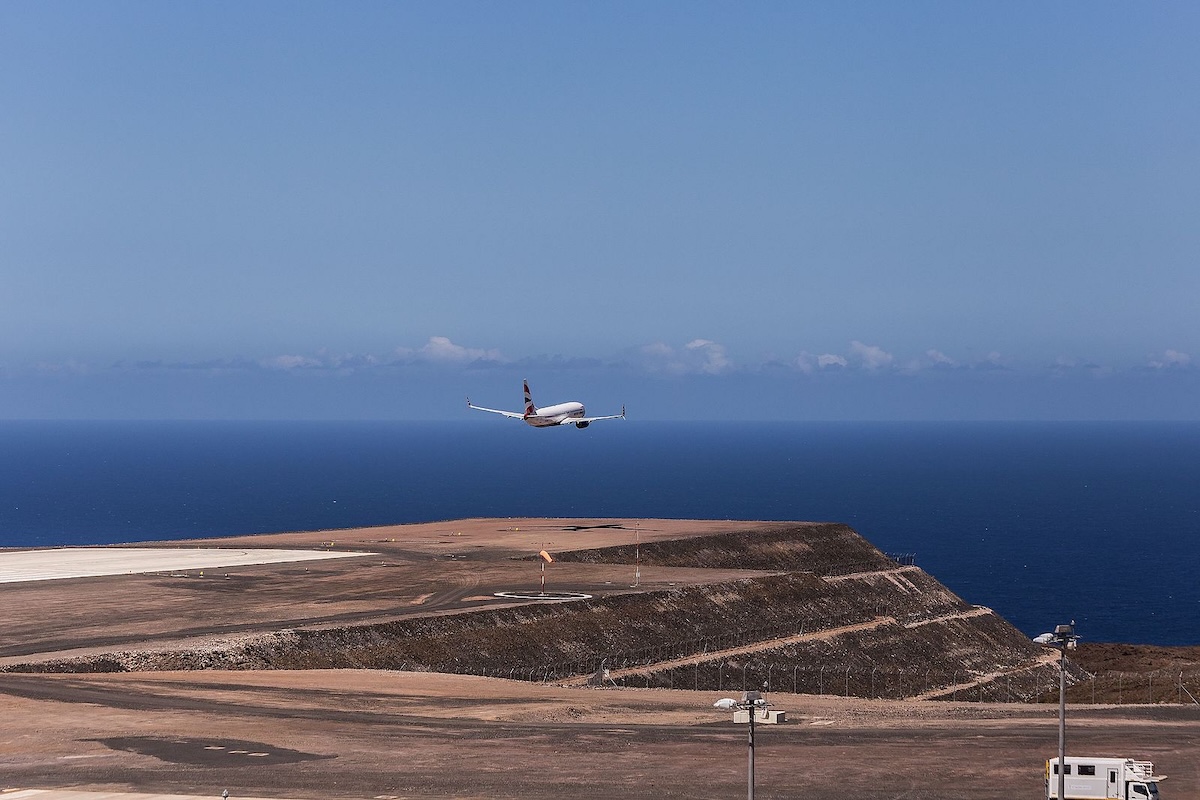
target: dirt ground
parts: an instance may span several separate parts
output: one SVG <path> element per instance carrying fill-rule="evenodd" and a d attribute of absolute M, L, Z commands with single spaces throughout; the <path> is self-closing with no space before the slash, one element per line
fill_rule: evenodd
<path fill-rule="evenodd" d="M 592 548 L 632 542 L 636 534 L 642 541 L 765 527 L 770 523 L 672 520 L 474 519 L 448 522 L 332 531 L 306 532 L 143 544 L 184 548 L 304 548 L 371 553 L 360 558 L 4 584 L 0 596 L 14 613 L 0 616 L 0 665 L 124 649 L 201 644 L 210 639 L 302 626 L 307 628 L 385 621 L 406 617 L 512 605 L 494 595 L 498 591 L 538 591 L 541 578 L 540 561 L 521 561 L 540 552 Z M 631 592 L 632 566 L 556 562 L 547 572 L 547 589 L 588 593 L 597 596 Z M 748 570 L 645 567 L 641 570 L 640 591 L 761 574 Z"/>
<path fill-rule="evenodd" d="M 746 792 L 747 728 L 711 706 L 720 696 L 710 692 L 565 687 L 479 677 L 384 671 L 340 670 L 82 674 L 0 673 L 0 788 L 63 788 L 181 794 L 313 798 L 574 798 L 739 798 Z M 539 552 L 629 544 L 635 534 L 633 520 L 461 520 L 423 525 L 170 543 L 180 547 L 305 547 L 369 551 L 373 556 L 303 564 L 247 566 L 182 574 L 131 575 L 4 585 L 5 614 L 0 615 L 0 665 L 83 653 L 189 644 L 292 626 L 320 627 L 497 606 L 494 591 L 537 588 L 540 563 L 512 560 Z M 971 799 L 1042 796 L 1044 760 L 1057 754 L 1057 706 L 846 699 L 778 694 L 768 698 L 789 716 L 785 725 L 758 726 L 757 797 L 803 797 Z M 1166 800 L 1200 797 L 1200 706 L 1086 706 L 1069 708 L 1068 753 L 1150 759 L 1169 779 L 1162 787 Z M 555 563 L 549 572 L 552 588 L 598 594 L 631 592 L 629 565 Z M 636 523 L 640 541 L 751 528 L 754 523 L 649 520 Z M 761 573 L 642 566 L 642 590 Z"/>
<path fill-rule="evenodd" d="M 717 694 L 691 691 L 568 688 L 468 676 L 343 670 L 335 671 L 206 672 L 92 675 L 0 675 L 0 786 L 11 788 L 63 788 L 215 795 L 227 787 L 231 794 L 307 798 L 495 798 L 740 797 L 745 790 L 748 729 L 712 706 Z M 1057 752 L 1056 706 L 877 701 L 777 694 L 768 698 L 789 715 L 786 724 L 757 726 L 757 797 L 945 798 L 1037 797 L 1042 790 L 1043 761 Z M 1200 798 L 1200 714 L 1195 706 L 1070 707 L 1067 752 L 1147 758 L 1171 778 L 1162 786 L 1165 798 Z"/>

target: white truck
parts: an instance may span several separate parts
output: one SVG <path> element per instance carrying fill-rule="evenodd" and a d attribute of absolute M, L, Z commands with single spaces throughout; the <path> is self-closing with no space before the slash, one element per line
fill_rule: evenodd
<path fill-rule="evenodd" d="M 1159 800 L 1158 782 L 1165 780 L 1165 776 L 1155 776 L 1152 762 L 1120 758 L 1082 757 L 1067 756 L 1064 777 L 1065 800 Z M 1059 770 L 1058 757 L 1046 762 L 1046 800 L 1058 800 Z"/>

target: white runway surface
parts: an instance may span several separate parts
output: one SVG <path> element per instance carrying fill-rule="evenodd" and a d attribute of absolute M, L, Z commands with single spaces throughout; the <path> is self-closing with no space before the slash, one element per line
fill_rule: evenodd
<path fill-rule="evenodd" d="M 169 548 L 86 548 L 82 547 L 10 552 L 0 552 L 0 583 L 6 583 L 129 574 L 175 572 L 259 564 L 285 563 L 373 555 L 365 552 L 338 552 L 303 550 L 216 548 L 181 549 Z"/>

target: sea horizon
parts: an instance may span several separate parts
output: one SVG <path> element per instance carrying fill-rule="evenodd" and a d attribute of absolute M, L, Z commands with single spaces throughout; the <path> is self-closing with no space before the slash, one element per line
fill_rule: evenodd
<path fill-rule="evenodd" d="M 1084 640 L 1173 645 L 1200 644 L 1200 591 L 1190 569 L 1200 555 L 1200 422 L 651 422 L 628 420 L 590 428 L 541 431 L 507 420 L 456 422 L 382 421 L 0 420 L 0 545 L 19 547 L 127 543 L 439 521 L 470 517 L 575 517 L 845 522 L 886 553 L 915 553 L 916 563 L 970 603 L 989 606 L 1031 636 L 1073 619 Z"/>

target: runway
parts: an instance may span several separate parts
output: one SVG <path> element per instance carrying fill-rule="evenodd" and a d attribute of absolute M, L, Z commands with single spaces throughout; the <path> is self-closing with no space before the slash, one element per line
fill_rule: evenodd
<path fill-rule="evenodd" d="M 174 548 L 85 547 L 7 552 L 0 552 L 0 583 L 13 583 L 115 575 L 186 571 L 259 564 L 268 564 L 367 556 L 374 553 L 284 549 L 202 548 L 188 549 Z"/>

